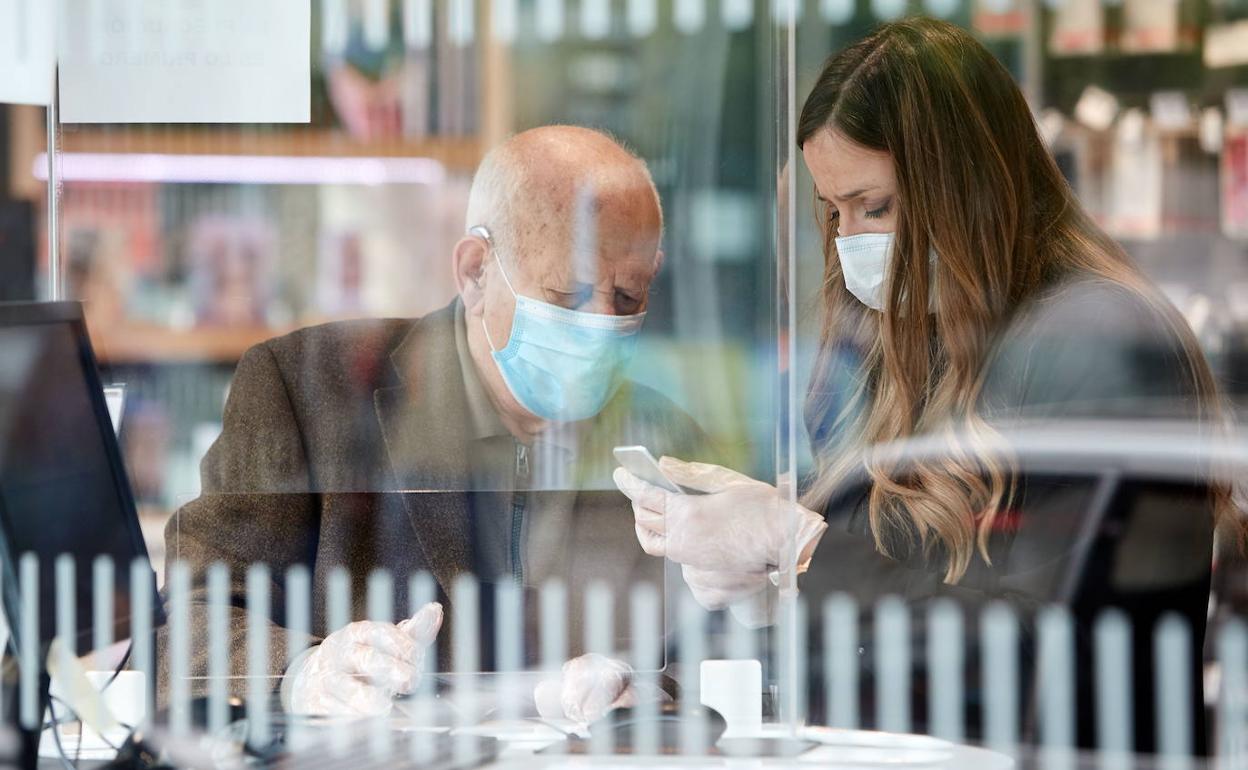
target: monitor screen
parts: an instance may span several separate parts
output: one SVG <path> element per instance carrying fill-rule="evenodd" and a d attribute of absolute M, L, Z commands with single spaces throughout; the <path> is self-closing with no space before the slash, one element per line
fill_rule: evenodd
<path fill-rule="evenodd" d="M 79 307 L 73 302 L 0 306 L 0 519 L 8 561 L 5 580 L 13 580 L 17 574 L 16 561 L 27 552 L 37 555 L 40 565 L 40 641 L 49 642 L 56 632 L 55 559 L 67 553 L 75 563 L 76 642 L 79 653 L 89 651 L 94 612 L 93 565 L 98 556 L 109 556 L 114 562 L 113 618 L 116 635 L 128 637 L 130 566 L 135 558 L 148 558 Z M 6 590 L 6 606 L 12 628 L 17 632 L 12 602 L 16 594 Z"/>

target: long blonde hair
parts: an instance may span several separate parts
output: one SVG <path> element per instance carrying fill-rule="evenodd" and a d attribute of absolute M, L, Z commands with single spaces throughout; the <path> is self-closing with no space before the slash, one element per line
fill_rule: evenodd
<path fill-rule="evenodd" d="M 864 467 L 870 478 L 869 521 L 878 549 L 888 554 L 899 541 L 916 540 L 927 551 L 939 545 L 946 558 L 945 582 L 957 583 L 978 554 L 989 564 L 988 538 L 1015 491 L 1016 469 L 1007 452 L 986 451 L 997 435 L 977 411 L 991 350 L 1013 312 L 1059 278 L 1077 273 L 1102 279 L 1137 295 L 1161 316 L 1180 343 L 1201 419 L 1219 419 L 1215 380 L 1188 325 L 1123 252 L 1083 211 L 1039 136 L 1026 101 L 1005 68 L 967 32 L 944 21 L 916 18 L 890 23 L 829 59 L 804 105 L 796 133 L 799 147 L 820 131 L 832 129 L 861 146 L 891 153 L 897 178 L 898 220 L 883 313 L 870 312 L 846 291 L 835 247 L 836 214 L 820 208 L 825 260 L 821 346 L 806 404 L 808 423 L 832 426 L 844 439 L 816 449 L 816 473 L 803 502 L 820 511 L 848 476 Z M 945 436 L 948 450 L 940 460 L 898 466 L 895 458 L 870 448 L 930 432 Z M 848 343 L 863 353 L 859 376 L 849 401 L 833 397 L 837 350 Z M 1219 486 L 1215 493 L 1219 513 L 1231 511 L 1229 492 Z M 929 266 L 930 248 L 938 254 L 934 271 Z"/>

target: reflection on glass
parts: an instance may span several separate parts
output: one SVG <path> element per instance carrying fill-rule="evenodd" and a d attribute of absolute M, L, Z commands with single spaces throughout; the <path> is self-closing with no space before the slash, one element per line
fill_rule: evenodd
<path fill-rule="evenodd" d="M 1244 672 L 1242 518 L 1232 493 L 1242 461 L 1234 421 L 1243 389 L 1246 126 L 1234 9 L 1181 3 L 853 2 L 650 0 L 330 1 L 312 4 L 308 125 L 124 124 L 54 126 L 59 208 L 47 212 L 68 295 L 83 301 L 108 380 L 128 383 L 120 442 L 170 612 L 153 648 L 137 639 L 136 661 L 159 656 L 161 716 L 177 733 L 194 732 L 200 695 L 216 728 L 249 712 L 256 736 L 345 753 L 477 756 L 467 731 L 446 742 L 298 715 L 386 715 L 428 727 L 506 719 L 515 734 L 555 736 L 562 751 L 745 751 L 715 738 L 752 719 L 752 749 L 846 762 L 909 761 L 964 767 L 1006 760 L 956 744 L 1066 761 L 1072 747 L 1182 755 L 1242 751 Z M 16 194 L 28 197 L 49 168 L 39 115 L 11 112 Z M 645 446 L 680 494 L 615 467 L 614 448 Z M 757 662 L 764 692 L 734 700 L 714 673 Z M 83 17 L 91 57 L 114 47 L 95 12 Z M 611 712 L 622 722 L 572 741 L 559 731 Z M 208 17 L 205 40 L 227 43 L 230 23 Z M 164 49 L 182 44 L 154 26 L 146 42 Z M 889 734 L 826 731 L 817 726 L 888 729 Z M 24 395 L 0 406 L 20 422 Z M 705 682 L 721 718 L 700 708 Z"/>
<path fill-rule="evenodd" d="M 277 615 L 266 632 L 271 655 L 257 659 L 255 630 L 248 635 L 248 683 L 264 673 L 281 678 L 284 703 L 298 713 L 369 714 L 389 712 L 394 697 L 411 693 L 427 650 L 439 644 L 438 669 L 459 675 L 498 667 L 494 613 L 512 585 L 520 586 L 520 617 L 517 667 L 538 667 L 540 606 L 536 590 L 553 581 L 566 587 L 567 657 L 552 716 L 584 721 L 607 710 L 598 681 L 615 675 L 622 695 L 632 670 L 618 659 L 631 648 L 628 589 L 646 583 L 662 591 L 664 562 L 644 551 L 636 536 L 630 502 L 612 484 L 615 446 L 643 445 L 662 455 L 712 459 L 713 446 L 695 420 L 659 393 L 628 379 L 662 257 L 662 205 L 645 163 L 604 133 L 573 127 L 548 127 L 520 133 L 485 156 L 473 179 L 462 236 L 449 255 L 459 296 L 447 306 L 415 320 L 359 320 L 312 326 L 250 349 L 233 376 L 222 433 L 203 459 L 201 496 L 180 509 L 168 528 L 168 551 L 198 573 L 219 562 L 231 570 L 231 611 L 241 620 L 252 596 L 241 581 L 262 574 L 280 607 L 289 569 L 305 565 L 311 572 L 312 644 L 286 662 L 288 623 Z M 409 612 L 406 577 L 428 571 L 438 583 L 438 599 Z M 328 575 L 336 569 L 347 597 L 349 622 L 328 623 Z M 374 591 L 378 574 L 396 577 L 385 591 Z M 231 648 L 235 670 L 244 670 L 238 641 Z M 584 621 L 603 614 L 604 628 Z"/>

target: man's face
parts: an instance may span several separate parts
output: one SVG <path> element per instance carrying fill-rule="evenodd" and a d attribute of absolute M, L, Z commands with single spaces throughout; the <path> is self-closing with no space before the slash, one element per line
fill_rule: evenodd
<path fill-rule="evenodd" d="M 595 241 L 577 233 L 578 225 L 570 221 L 548 223 L 542 227 L 524 227 L 514 243 L 495 240 L 495 255 L 491 255 L 485 267 L 486 276 L 485 322 L 494 345 L 500 350 L 509 341 L 515 301 L 500 270 L 499 260 L 517 294 L 568 309 L 613 316 L 635 315 L 647 310 L 649 288 L 662 262 L 659 252 L 660 224 L 652 196 L 633 195 L 619 199 L 603 198 L 594 213 L 595 225 L 580 232 L 597 232 Z"/>

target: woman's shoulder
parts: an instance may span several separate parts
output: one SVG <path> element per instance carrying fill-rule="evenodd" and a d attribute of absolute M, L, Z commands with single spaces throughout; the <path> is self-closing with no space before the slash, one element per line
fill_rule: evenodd
<path fill-rule="evenodd" d="M 1174 322 L 1182 320 L 1177 310 L 1156 290 L 1146 286 L 1135 286 L 1100 276 L 1073 272 L 1050 282 L 1045 288 L 1024 303 L 1011 321 L 1011 331 L 1026 332 L 1030 326 L 1040 331 L 1055 332 L 1066 330 L 1077 336 L 1091 335 L 1096 337 L 1115 336 L 1125 341 L 1133 339 L 1150 339 L 1154 341 L 1175 341 Z"/>
<path fill-rule="evenodd" d="M 1072 275 L 1040 292 L 1020 308 L 999 340 L 986 383 L 985 400 L 1009 414 L 1017 409 L 1044 414 L 1122 416 L 1189 411 L 1193 394 L 1192 368 L 1199 364 L 1191 358 L 1201 354 L 1182 339 L 1183 318 L 1157 291 L 1095 276 Z"/>

